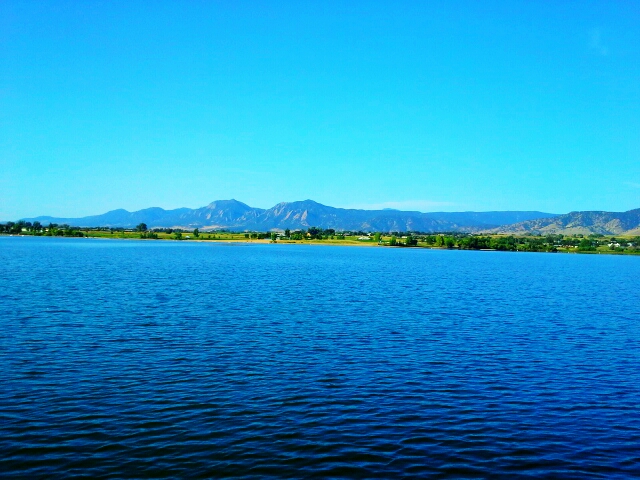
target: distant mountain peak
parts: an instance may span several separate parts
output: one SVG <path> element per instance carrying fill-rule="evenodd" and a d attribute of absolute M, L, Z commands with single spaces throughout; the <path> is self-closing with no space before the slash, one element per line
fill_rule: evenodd
<path fill-rule="evenodd" d="M 221 206 L 243 206 L 241 207 L 252 208 L 247 205 L 235 199 L 231 199 L 227 200 L 216 200 L 207 205 L 208 206 L 206 207 L 217 208 Z"/>
<path fill-rule="evenodd" d="M 284 202 L 285 204 L 290 205 L 313 206 L 316 206 L 325 207 L 327 206 L 320 203 L 310 199 L 306 199 L 304 200 L 295 201 L 289 202 Z"/>

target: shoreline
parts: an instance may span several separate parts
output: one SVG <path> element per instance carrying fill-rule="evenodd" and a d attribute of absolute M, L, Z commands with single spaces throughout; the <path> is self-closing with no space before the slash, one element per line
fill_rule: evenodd
<path fill-rule="evenodd" d="M 640 251 L 625 251 L 621 252 L 611 251 L 572 251 L 568 249 L 559 250 L 555 252 L 515 250 L 481 249 L 450 248 L 444 247 L 423 245 L 409 246 L 395 245 L 395 246 L 365 242 L 341 241 L 324 240 L 320 241 L 315 240 L 300 241 L 296 240 L 292 241 L 274 241 L 266 239 L 183 239 L 162 238 L 154 239 L 110 236 L 85 236 L 81 237 L 61 236 L 34 235 L 6 234 L 2 233 L 0 237 L 45 238 L 83 239 L 102 240 L 150 241 L 157 241 L 183 243 L 207 243 L 268 245 L 272 244 L 338 247 L 363 247 L 370 248 L 375 247 L 403 249 L 454 251 L 471 251 L 517 253 L 544 253 L 602 255 L 640 256 Z"/>

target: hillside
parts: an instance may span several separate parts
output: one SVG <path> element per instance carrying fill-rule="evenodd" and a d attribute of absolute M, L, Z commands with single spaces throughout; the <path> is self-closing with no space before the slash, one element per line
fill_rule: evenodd
<path fill-rule="evenodd" d="M 625 234 L 636 235 L 640 233 L 640 208 L 624 212 L 584 211 L 573 212 L 548 218 L 538 218 L 500 227 L 492 231 L 499 233 L 523 234 L 528 233 L 553 234 L 593 234 L 614 235 Z"/>

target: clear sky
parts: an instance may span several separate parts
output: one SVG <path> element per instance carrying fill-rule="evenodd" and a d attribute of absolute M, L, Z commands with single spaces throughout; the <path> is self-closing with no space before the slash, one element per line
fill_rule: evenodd
<path fill-rule="evenodd" d="M 253 206 L 267 208 L 281 201 L 312 199 L 331 206 L 367 208 L 388 207 L 426 211 L 539 210 L 561 214 L 575 209 L 621 211 L 640 207 L 640 1 L 455 2 L 293 1 L 249 2 L 21 1 L 1 0 L 0 5 L 0 221 L 39 215 L 82 216 L 116 209 L 199 207 L 217 199 L 235 198 Z"/>

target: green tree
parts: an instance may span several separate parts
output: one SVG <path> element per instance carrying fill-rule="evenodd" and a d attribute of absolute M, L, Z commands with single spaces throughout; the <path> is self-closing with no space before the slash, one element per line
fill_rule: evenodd
<path fill-rule="evenodd" d="M 585 238 L 582 238 L 578 245 L 578 250 L 583 251 L 592 251 L 597 250 L 593 246 L 591 241 Z"/>
<path fill-rule="evenodd" d="M 175 240 L 182 240 L 182 233 L 177 231 L 173 234 Z"/>
<path fill-rule="evenodd" d="M 271 232 L 271 240 L 275 242 L 277 239 L 277 233 L 275 232 Z"/>
<path fill-rule="evenodd" d="M 381 236 L 380 232 L 376 232 L 374 235 L 374 241 L 377 243 L 379 243 L 381 238 Z"/>
<path fill-rule="evenodd" d="M 285 229 L 285 237 L 289 238 L 291 233 L 290 230 L 291 229 Z"/>
<path fill-rule="evenodd" d="M 10 233 L 15 234 L 21 234 L 22 232 L 22 227 L 26 228 L 25 226 L 25 222 L 21 220 L 14 224 L 13 222 L 8 222 L 7 225 L 11 224 L 10 231 Z"/>
<path fill-rule="evenodd" d="M 396 236 L 392 236 L 389 243 L 391 246 L 395 246 L 397 244 L 397 240 Z"/>
<path fill-rule="evenodd" d="M 194 237 L 198 238 L 200 234 L 198 228 L 195 228 L 193 232 Z"/>
<path fill-rule="evenodd" d="M 141 223 L 136 226 L 136 231 L 140 232 L 144 232 L 148 230 L 146 223 Z"/>
<path fill-rule="evenodd" d="M 322 231 L 320 228 L 316 227 L 310 227 L 307 231 L 308 234 L 310 234 L 310 239 L 318 238 L 321 239 L 322 235 Z"/>

